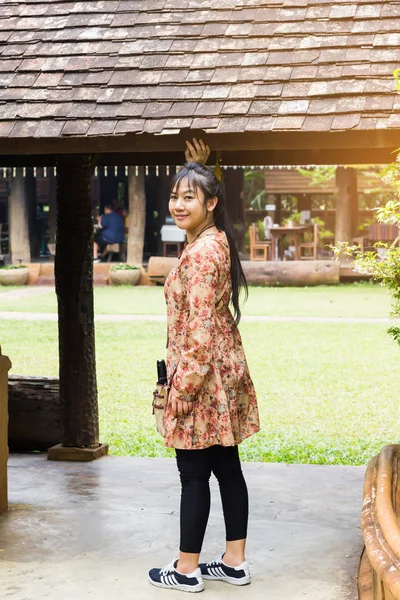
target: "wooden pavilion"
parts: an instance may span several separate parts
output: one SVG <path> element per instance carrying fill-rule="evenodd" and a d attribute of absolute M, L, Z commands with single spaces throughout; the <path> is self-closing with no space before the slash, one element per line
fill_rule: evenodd
<path fill-rule="evenodd" d="M 27 200 L 21 176 L 24 166 L 57 166 L 57 246 L 55 266 L 59 316 L 60 392 L 64 411 L 64 435 L 59 448 L 52 451 L 52 458 L 82 459 L 104 453 L 106 446 L 99 443 L 94 342 L 92 272 L 92 227 L 90 181 L 94 165 L 179 164 L 185 137 L 202 134 L 224 164 L 265 165 L 388 163 L 398 145 L 400 100 L 392 74 L 399 61 L 400 3 L 377 0 L 207 0 L 104 0 L 92 1 L 2 0 L 0 18 L 0 166 L 16 169 L 13 185 L 18 188 L 19 214 L 24 212 Z M 354 182 L 353 169 L 340 170 L 338 217 L 342 219 L 345 240 Z M 2 465 L 4 470 L 6 419 L 0 416 Z"/>

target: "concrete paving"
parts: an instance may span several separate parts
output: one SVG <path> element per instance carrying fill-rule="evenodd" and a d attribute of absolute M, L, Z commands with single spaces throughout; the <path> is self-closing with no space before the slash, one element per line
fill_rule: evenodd
<path fill-rule="evenodd" d="M 98 600 L 148 600 L 177 597 L 181 593 L 153 588 L 147 581 L 147 569 L 168 563 L 177 553 L 179 512 L 179 483 L 174 460 L 107 457 L 90 464 L 48 462 L 43 454 L 14 454 L 9 459 L 9 485 L 10 511 L 0 516 L 0 598 L 10 600 L 80 600 L 91 598 Z M 207 582 L 204 596 L 212 600 L 225 600 L 235 598 L 286 600 L 356 600 L 356 574 L 363 545 L 359 522 L 361 508 L 364 467 L 352 467 L 245 463 L 243 469 L 249 486 L 251 506 L 248 553 L 254 582 L 247 588 L 236 588 L 225 583 Z M 212 481 L 212 509 L 202 557 L 210 561 L 223 550 L 224 530 L 217 485 Z"/>

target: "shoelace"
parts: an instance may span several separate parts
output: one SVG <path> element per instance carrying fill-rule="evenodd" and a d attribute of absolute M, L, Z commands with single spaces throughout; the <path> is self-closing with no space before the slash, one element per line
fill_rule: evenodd
<path fill-rule="evenodd" d="M 165 575 L 166 575 L 175 571 L 175 569 L 174 565 L 177 559 L 173 559 L 171 563 L 160 569 L 160 574 Z"/>
<path fill-rule="evenodd" d="M 213 561 L 206 564 L 206 567 L 209 567 L 220 566 L 222 561 L 221 559 L 217 559 Z"/>

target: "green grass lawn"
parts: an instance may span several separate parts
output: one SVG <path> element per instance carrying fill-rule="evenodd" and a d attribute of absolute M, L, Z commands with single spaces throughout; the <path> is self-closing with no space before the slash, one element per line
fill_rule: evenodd
<path fill-rule="evenodd" d="M 248 301 L 243 307 L 243 315 L 347 317 L 387 317 L 390 309 L 390 298 L 388 292 L 379 285 L 367 283 L 303 288 L 273 288 L 251 287 Z M 95 288 L 95 311 L 100 314 L 139 314 L 156 315 L 165 314 L 163 287 L 109 287 Z M 0 311 L 56 312 L 56 298 L 54 293 L 29 298 L 0 302 Z"/>
<path fill-rule="evenodd" d="M 241 329 L 251 371 L 258 394 L 263 431 L 240 445 L 244 460 L 357 465 L 366 463 L 384 444 L 398 441 L 399 434 L 398 371 L 400 360 L 400 350 L 385 332 L 385 327 L 377 324 L 259 323 L 242 323 Z M 101 440 L 109 443 L 112 454 L 147 456 L 171 456 L 171 451 L 164 448 L 162 440 L 155 432 L 150 408 L 155 377 L 155 361 L 165 354 L 165 324 L 153 322 L 133 323 L 100 323 L 96 327 Z M 8 354 L 13 362 L 12 373 L 36 375 L 57 375 L 57 323 L 12 322 L 3 320 L 0 324 L 0 337 L 3 353 Z M 344 290 L 350 299 L 352 293 L 367 294 L 366 288 L 356 292 Z"/>

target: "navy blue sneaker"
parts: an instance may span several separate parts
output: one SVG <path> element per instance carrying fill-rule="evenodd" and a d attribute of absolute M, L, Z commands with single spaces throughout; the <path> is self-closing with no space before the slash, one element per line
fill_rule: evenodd
<path fill-rule="evenodd" d="M 151 569 L 148 574 L 149 582 L 154 586 L 167 589 L 174 589 L 187 592 L 200 592 L 204 590 L 204 585 L 200 568 L 198 568 L 191 573 L 187 574 L 179 573 L 176 569 L 178 559 L 174 559 L 171 563 L 160 569 L 156 568 Z"/>
<path fill-rule="evenodd" d="M 207 580 L 222 581 L 239 586 L 251 584 L 251 577 L 248 563 L 245 561 L 240 565 L 236 567 L 227 566 L 223 561 L 223 556 L 209 563 L 204 563 L 199 565 L 201 572 L 203 578 Z"/>

